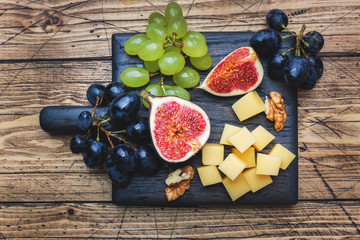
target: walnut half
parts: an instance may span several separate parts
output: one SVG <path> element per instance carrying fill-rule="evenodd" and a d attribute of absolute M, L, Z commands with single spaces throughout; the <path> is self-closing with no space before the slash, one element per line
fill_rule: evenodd
<path fill-rule="evenodd" d="M 265 117 L 267 118 L 271 121 L 275 121 L 274 127 L 277 132 L 281 131 L 284 127 L 285 123 L 287 119 L 287 113 L 286 113 L 284 101 L 280 93 L 276 92 L 277 91 L 273 91 L 269 93 L 271 94 L 269 99 L 266 95 L 265 106 L 265 112 L 267 116 Z"/>
<path fill-rule="evenodd" d="M 185 167 L 175 170 L 176 171 L 170 173 L 167 178 L 165 182 L 167 184 L 167 188 L 165 189 L 165 193 L 168 201 L 172 201 L 175 200 L 184 194 L 186 190 L 190 189 L 190 182 L 193 178 L 194 174 L 194 169 L 190 166 L 185 166 Z"/>

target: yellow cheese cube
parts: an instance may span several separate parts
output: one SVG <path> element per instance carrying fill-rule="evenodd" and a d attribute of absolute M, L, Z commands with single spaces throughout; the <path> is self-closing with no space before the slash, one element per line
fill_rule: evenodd
<path fill-rule="evenodd" d="M 253 92 L 250 92 L 245 95 L 232 105 L 232 107 L 240 121 L 243 121 L 265 110 L 265 105 L 264 103 L 256 91 L 251 91 Z"/>
<path fill-rule="evenodd" d="M 228 145 L 233 146 L 233 144 L 228 141 L 228 138 L 238 131 L 241 130 L 241 127 L 233 126 L 235 125 L 225 124 L 224 127 L 220 141 L 220 144 Z"/>
<path fill-rule="evenodd" d="M 245 179 L 242 173 L 240 173 L 238 177 L 233 181 L 230 178 L 226 177 L 222 181 L 224 186 L 226 189 L 232 200 L 233 201 L 237 200 L 239 198 L 251 190 Z"/>
<path fill-rule="evenodd" d="M 256 149 L 257 151 L 261 151 L 276 137 L 273 135 L 263 127 L 260 124 L 258 127 L 251 132 L 251 134 L 255 137 L 256 141 L 253 145 Z"/>
<path fill-rule="evenodd" d="M 202 161 L 203 165 L 220 165 L 224 159 L 224 145 L 220 144 L 208 143 L 204 145 L 204 146 L 202 149 Z"/>
<path fill-rule="evenodd" d="M 245 169 L 246 165 L 246 163 L 237 157 L 236 154 L 230 153 L 220 165 L 219 168 L 222 172 L 232 180 L 236 180 L 234 179 Z"/>
<path fill-rule="evenodd" d="M 202 166 L 197 168 L 197 169 L 202 185 L 205 186 L 211 185 L 222 182 L 222 178 L 216 166 L 210 165 L 208 166 Z"/>
<path fill-rule="evenodd" d="M 243 153 L 252 145 L 256 142 L 256 140 L 255 138 L 246 127 L 243 127 L 243 128 L 227 139 L 242 153 Z"/>
<path fill-rule="evenodd" d="M 280 144 L 276 144 L 270 152 L 269 155 L 274 156 L 280 157 L 282 159 L 281 161 L 280 168 L 284 170 L 286 169 L 296 156 L 296 155 L 291 152 Z"/>
<path fill-rule="evenodd" d="M 246 180 L 250 188 L 253 193 L 270 184 L 273 182 L 270 176 L 266 175 L 257 175 L 256 172 L 256 168 L 250 168 L 252 169 L 248 169 L 243 172 L 244 177 Z"/>
<path fill-rule="evenodd" d="M 247 163 L 246 169 L 247 168 L 251 168 L 256 166 L 255 159 L 255 149 L 253 147 L 249 147 L 244 153 L 241 153 L 238 149 L 234 148 L 232 148 L 232 153 L 236 154 L 240 159 Z"/>
<path fill-rule="evenodd" d="M 276 156 L 271 156 L 266 154 L 258 153 L 257 155 L 257 159 L 256 174 L 265 175 L 277 176 L 279 171 L 281 162 L 281 158 Z"/>

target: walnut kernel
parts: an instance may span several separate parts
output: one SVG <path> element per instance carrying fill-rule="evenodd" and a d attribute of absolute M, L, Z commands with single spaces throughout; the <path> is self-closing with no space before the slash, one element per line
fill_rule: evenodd
<path fill-rule="evenodd" d="M 269 93 L 271 94 L 269 99 L 266 95 L 265 106 L 265 112 L 267 116 L 266 116 L 270 121 L 274 121 L 275 122 L 274 126 L 275 130 L 279 132 L 280 131 L 284 128 L 285 123 L 287 119 L 287 113 L 286 113 L 284 101 L 280 93 L 276 92 L 277 91 L 273 91 Z"/>
<path fill-rule="evenodd" d="M 190 182 L 193 178 L 194 174 L 194 169 L 190 166 L 185 166 L 185 167 L 178 169 L 173 172 L 170 173 L 167 178 L 165 182 L 166 183 L 168 187 L 165 189 L 165 193 L 169 202 L 175 200 L 184 194 L 186 190 L 190 188 Z"/>

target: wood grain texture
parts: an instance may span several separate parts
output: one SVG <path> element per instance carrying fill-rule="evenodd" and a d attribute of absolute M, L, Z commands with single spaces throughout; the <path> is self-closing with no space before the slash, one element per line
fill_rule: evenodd
<path fill-rule="evenodd" d="M 50 238 L 73 239 L 118 239 L 122 238 L 129 239 L 189 239 L 267 239 L 271 240 L 282 239 L 359 239 L 360 210 L 358 206 L 360 202 L 307 202 L 303 202 L 295 207 L 245 206 L 237 206 L 182 208 L 141 207 L 136 208 L 122 207 L 107 203 L 76 203 L 54 204 L 0 204 L 0 218 L 3 222 L 0 226 L 1 237 L 4 239 L 27 238 L 45 239 Z"/>
<path fill-rule="evenodd" d="M 0 59 L 55 59 L 111 57 L 111 37 L 112 33 L 137 32 L 145 32 L 148 15 L 154 11 L 164 11 L 167 1 L 154 0 L 144 1 L 119 1 L 77 0 L 57 1 L 45 0 L 43 1 L 7 1 L 0 3 L 1 14 L 0 23 L 0 44 L 2 51 Z M 270 1 L 203 0 L 201 1 L 179 1 L 189 24 L 189 29 L 200 31 L 256 31 L 266 27 L 265 16 L 270 9 L 281 8 L 289 15 L 289 28 L 294 31 L 299 31 L 302 24 L 307 24 L 309 30 L 316 30 L 321 32 L 326 40 L 322 53 L 358 54 L 360 42 L 359 33 L 360 29 L 359 22 L 360 5 L 358 1 L 298 1 L 294 0 Z"/>
<path fill-rule="evenodd" d="M 360 27 L 359 22 L 360 4 L 358 0 L 344 1 L 303 1 L 195 0 L 179 0 L 191 29 L 201 31 L 256 31 L 265 27 L 264 17 L 267 11 L 274 8 L 281 8 L 290 16 L 289 27 L 297 32 L 303 23 L 307 24 L 309 30 L 318 29 L 325 37 L 325 45 L 321 53 L 326 71 L 314 90 L 299 92 L 299 204 L 291 207 L 269 206 L 211 206 L 183 208 L 137 207 L 122 207 L 111 204 L 111 185 L 104 171 L 87 169 L 80 156 L 71 154 L 68 148 L 70 137 L 50 135 L 41 131 L 38 124 L 38 115 L 42 107 L 53 105 L 86 105 L 85 91 L 92 82 L 111 82 L 111 34 L 141 32 L 145 30 L 147 16 L 154 11 L 163 11 L 168 1 L 152 0 L 143 1 L 133 0 L 77 0 L 57 1 L 5 0 L 0 2 L 0 182 L 1 189 L 0 220 L 0 239 L 107 239 L 145 239 L 209 239 L 213 238 L 226 239 L 360 239 L 360 193 L 359 94 L 359 41 Z"/>
<path fill-rule="evenodd" d="M 0 64 L 0 86 L 6 89 L 0 97 L 2 102 L 0 132 L 0 173 L 0 183 L 4 190 L 2 197 L 3 202 L 23 201 L 53 201 L 57 195 L 63 195 L 69 201 L 81 201 L 85 199 L 92 199 L 98 201 L 110 201 L 110 183 L 105 173 L 100 170 L 90 170 L 86 168 L 80 155 L 75 155 L 70 152 L 68 146 L 71 136 L 48 135 L 39 128 L 38 115 L 43 106 L 58 105 L 87 105 L 85 94 L 88 86 L 94 82 L 107 83 L 111 81 L 111 61 L 38 61 L 27 63 L 6 63 Z M 360 118 L 358 114 L 360 106 L 359 97 L 359 78 L 358 57 L 325 57 L 324 61 L 325 71 L 316 88 L 310 91 L 299 91 L 299 199 L 358 199 L 360 195 L 359 177 L 360 173 L 359 157 L 360 149 L 356 136 L 359 135 Z M 41 189 L 41 196 L 29 186 L 46 186 L 48 181 L 51 187 Z M 101 185 L 106 189 L 106 194 L 102 194 L 103 189 L 97 186 Z M 97 182 L 96 186 L 90 185 L 89 181 Z M 7 84 L 17 75 L 9 87 Z M 61 181 L 63 185 L 57 185 L 55 181 Z M 72 181 L 76 181 L 76 186 L 72 186 Z"/>

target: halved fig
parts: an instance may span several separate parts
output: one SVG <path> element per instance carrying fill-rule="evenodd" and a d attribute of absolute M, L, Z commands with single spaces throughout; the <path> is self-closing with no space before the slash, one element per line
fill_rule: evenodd
<path fill-rule="evenodd" d="M 205 111 L 197 105 L 189 101 L 177 97 L 171 96 L 158 97 L 151 95 L 148 91 L 143 90 L 140 95 L 143 98 L 150 104 L 149 119 L 149 125 L 153 144 L 159 155 L 162 158 L 166 161 L 172 163 L 177 163 L 186 161 L 198 152 L 208 140 L 210 133 L 210 121 Z"/>
<path fill-rule="evenodd" d="M 256 89 L 262 81 L 264 74 L 263 67 L 254 49 L 250 47 L 242 47 L 232 52 L 228 55 L 215 66 L 207 76 L 199 88 L 200 88 L 214 95 L 227 97 L 230 96 L 242 95 Z"/>

